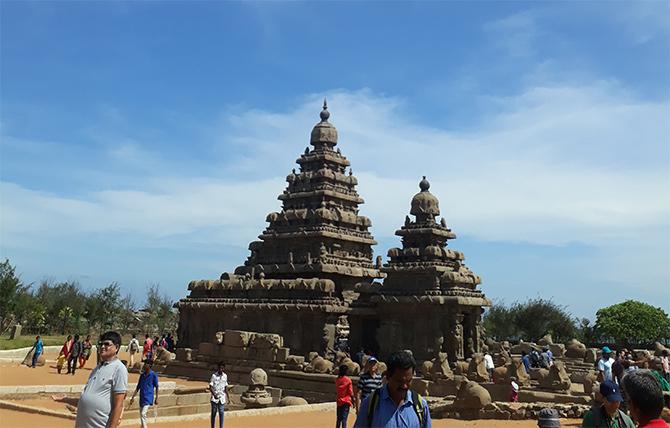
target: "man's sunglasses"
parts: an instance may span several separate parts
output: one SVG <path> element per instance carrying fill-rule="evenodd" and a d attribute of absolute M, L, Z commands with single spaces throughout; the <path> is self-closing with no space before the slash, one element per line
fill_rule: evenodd
<path fill-rule="evenodd" d="M 98 345 L 100 347 L 110 347 L 115 345 L 114 342 L 109 341 L 105 341 L 103 342 L 98 342 L 97 346 Z"/>

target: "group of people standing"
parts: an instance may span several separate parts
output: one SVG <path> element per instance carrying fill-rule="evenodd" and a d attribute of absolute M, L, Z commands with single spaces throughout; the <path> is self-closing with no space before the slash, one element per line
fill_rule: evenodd
<path fill-rule="evenodd" d="M 409 388 L 416 369 L 416 363 L 411 353 L 407 351 L 399 351 L 390 355 L 387 362 L 387 369 L 383 374 L 378 373 L 378 359 L 366 353 L 356 356 L 362 363 L 364 368 L 354 389 L 352 379 L 347 376 L 348 370 L 347 364 L 340 366 L 337 378 L 335 382 L 337 395 L 336 428 L 346 428 L 349 411 L 352 406 L 357 415 L 355 428 L 374 427 L 394 428 L 398 427 L 417 428 L 430 428 L 432 424 L 426 400 Z"/>
<path fill-rule="evenodd" d="M 159 348 L 165 349 L 170 352 L 175 352 L 175 343 L 174 338 L 171 333 L 164 333 L 161 337 L 155 336 L 153 338 L 148 334 L 146 334 L 142 346 L 134 333 L 128 344 L 127 349 L 129 356 L 128 367 L 132 367 L 135 361 L 135 356 L 141 351 L 142 352 L 141 361 L 149 361 L 153 362 L 157 356 Z"/>
<path fill-rule="evenodd" d="M 93 345 L 91 344 L 90 335 L 87 335 L 85 339 L 81 342 L 79 334 L 75 334 L 74 337 L 68 335 L 62 346 L 58 356 L 56 365 L 58 373 L 60 374 L 67 363 L 67 374 L 71 374 L 74 375 L 77 368 L 82 369 L 86 364 L 91 355 Z"/>

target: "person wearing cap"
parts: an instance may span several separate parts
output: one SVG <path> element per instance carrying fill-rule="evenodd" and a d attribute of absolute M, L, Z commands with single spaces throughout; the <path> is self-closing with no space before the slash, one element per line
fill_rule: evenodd
<path fill-rule="evenodd" d="M 598 373 L 598 378 L 601 382 L 608 381 L 613 381 L 612 367 L 615 361 L 611 356 L 612 352 L 610 348 L 606 346 L 604 346 L 601 351 L 601 357 L 598 361 L 597 365 Z"/>
<path fill-rule="evenodd" d="M 660 417 L 664 407 L 664 401 L 663 390 L 659 382 L 650 370 L 637 370 L 623 377 L 623 387 L 626 393 L 628 407 L 631 415 L 635 420 L 640 428 L 668 428 L 668 424 Z"/>
<path fill-rule="evenodd" d="M 382 379 L 381 375 L 377 373 L 377 359 L 371 355 L 365 363 L 364 372 L 359 377 L 354 398 L 356 411 L 358 411 L 361 403 L 364 399 L 374 391 L 382 387 Z"/>
<path fill-rule="evenodd" d="M 600 393 L 603 398 L 603 402 L 601 406 L 590 409 L 584 416 L 582 423 L 582 428 L 634 428 L 635 426 L 631 418 L 618 408 L 623 400 L 621 393 L 620 386 L 611 380 L 607 380 L 600 384 Z"/>
<path fill-rule="evenodd" d="M 559 428 L 561 427 L 559 415 L 558 411 L 554 409 L 550 408 L 543 408 L 538 414 L 538 428 Z"/>

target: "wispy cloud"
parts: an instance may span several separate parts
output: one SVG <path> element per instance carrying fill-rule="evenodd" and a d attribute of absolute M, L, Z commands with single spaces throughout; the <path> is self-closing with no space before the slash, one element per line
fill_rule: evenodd
<path fill-rule="evenodd" d="M 507 55 L 513 58 L 526 57 L 532 56 L 535 52 L 535 43 L 540 31 L 537 24 L 537 17 L 536 12 L 528 10 L 516 13 L 484 24 L 484 30 L 489 36 L 493 44 L 507 53 Z"/>

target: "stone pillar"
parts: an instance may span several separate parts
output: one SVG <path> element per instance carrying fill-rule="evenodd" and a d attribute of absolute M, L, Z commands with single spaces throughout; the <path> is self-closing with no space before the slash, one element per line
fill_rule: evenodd
<path fill-rule="evenodd" d="M 8 339 L 13 340 L 20 337 L 21 335 L 22 327 L 20 323 L 16 323 L 18 324 L 13 325 L 10 330 L 10 335 Z"/>

